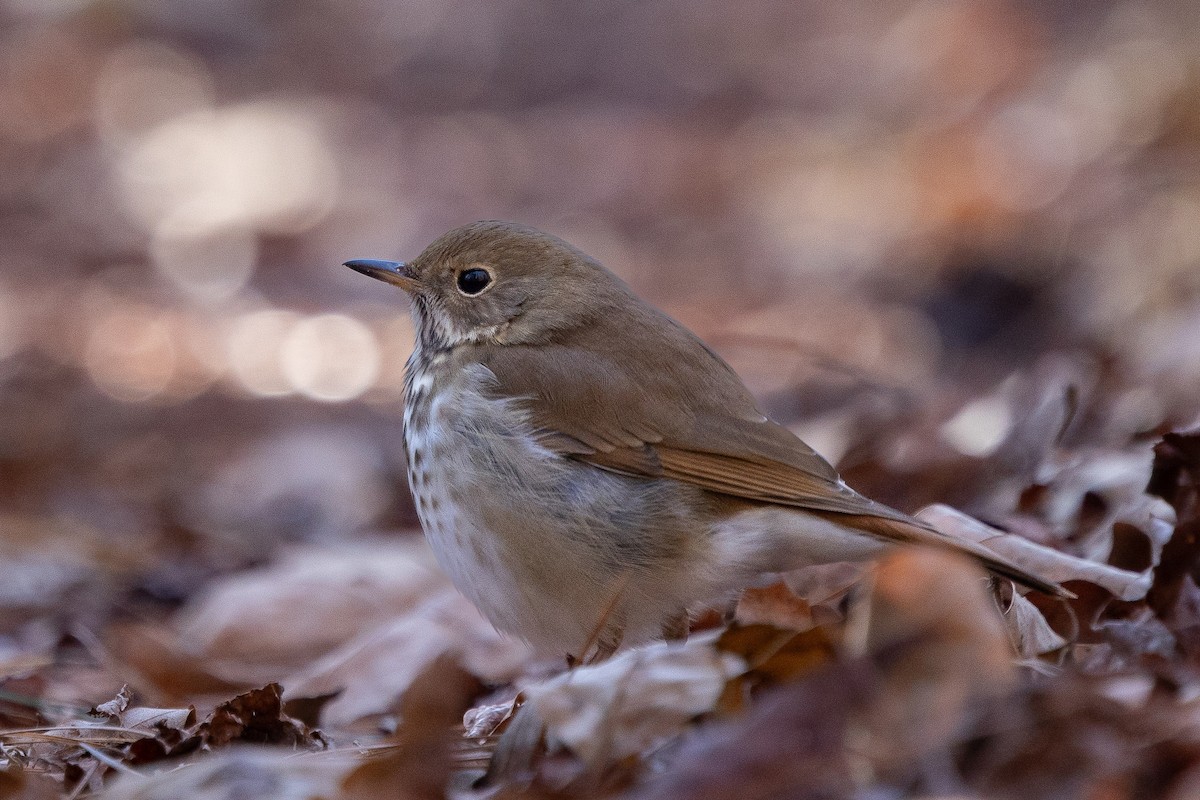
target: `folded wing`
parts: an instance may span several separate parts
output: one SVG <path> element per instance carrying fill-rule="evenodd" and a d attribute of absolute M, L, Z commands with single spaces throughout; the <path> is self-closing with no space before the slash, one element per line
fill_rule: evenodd
<path fill-rule="evenodd" d="M 595 346 L 594 338 L 585 349 L 570 342 L 493 348 L 479 357 L 495 376 L 502 396 L 520 398 L 543 445 L 557 453 L 626 475 L 673 478 L 731 497 L 795 507 L 887 541 L 947 547 L 968 553 L 998 573 L 1044 592 L 1059 594 L 1062 588 L 1027 572 L 975 542 L 948 537 L 917 519 L 856 493 L 842 481 L 833 467 L 791 432 L 763 416 L 738 376 L 697 338 L 673 322 L 669 334 L 654 351 L 631 354 Z"/>

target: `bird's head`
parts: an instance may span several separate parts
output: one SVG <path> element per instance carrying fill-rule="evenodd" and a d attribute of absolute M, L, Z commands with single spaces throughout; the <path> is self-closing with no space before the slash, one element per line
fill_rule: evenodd
<path fill-rule="evenodd" d="M 356 259 L 345 266 L 404 289 L 411 296 L 422 345 L 448 347 L 463 343 L 527 344 L 550 341 L 556 333 L 583 325 L 607 307 L 637 302 L 619 279 L 593 259 L 562 240 L 529 227 L 507 222 L 487 221 L 468 224 L 443 234 L 410 263 Z"/>

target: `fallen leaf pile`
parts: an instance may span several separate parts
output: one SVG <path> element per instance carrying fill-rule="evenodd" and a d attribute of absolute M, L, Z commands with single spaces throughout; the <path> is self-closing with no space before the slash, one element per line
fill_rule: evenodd
<path fill-rule="evenodd" d="M 1200 9 L 1193 0 L 968 0 L 562 3 L 557 0 L 305 2 L 10 0 L 0 11 L 0 800 L 393 800 L 397 798 L 681 798 L 1189 800 L 1200 796 Z M 576 665 L 498 635 L 437 568 L 421 537 L 403 466 L 403 370 L 414 336 L 404 295 L 338 266 L 349 258 L 410 258 L 440 233 L 472 219 L 516 219 L 574 242 L 699 335 L 738 370 L 766 413 L 813 445 L 858 491 L 985 545 L 1066 587 L 1067 600 L 1021 590 L 945 553 L 901 550 L 874 564 L 834 564 L 768 577 L 725 607 L 696 610 L 687 641 L 621 650 L 609 661 Z"/>
<path fill-rule="evenodd" d="M 1077 595 L 1070 601 L 1017 593 L 956 555 L 903 550 L 866 569 L 841 592 L 801 597 L 783 582 L 746 591 L 732 620 L 696 632 L 685 642 L 652 644 L 620 652 L 603 663 L 572 667 L 535 661 L 526 649 L 496 636 L 430 565 L 428 553 L 415 542 L 368 541 L 347 549 L 300 549 L 274 566 L 220 580 L 173 615 L 171 623 L 121 623 L 109 643 L 92 642 L 97 663 L 64 658 L 5 665 L 2 797 L 226 797 L 247 785 L 294 798 L 434 797 L 451 785 L 466 796 L 519 793 L 541 796 L 796 797 L 957 793 L 990 797 L 1076 797 L 1103 787 L 1115 797 L 1185 798 L 1200 784 L 1199 635 L 1200 432 L 1170 432 L 1147 447 L 1146 493 L 1129 493 L 1110 517 L 1140 536 L 1141 573 L 1020 539 L 946 507 L 927 509 L 929 521 L 1011 541 L 1010 556 L 1054 575 Z M 134 683 L 89 710 L 46 702 L 56 681 L 96 681 L 96 673 L 130 676 Z M 224 687 L 253 685 L 263 670 L 291 677 L 232 695 Z M 1050 529 L 1053 518 L 1015 509 Z M 1176 521 L 1156 545 L 1168 509 Z M 1139 518 L 1131 511 L 1147 507 L 1156 515 Z"/>

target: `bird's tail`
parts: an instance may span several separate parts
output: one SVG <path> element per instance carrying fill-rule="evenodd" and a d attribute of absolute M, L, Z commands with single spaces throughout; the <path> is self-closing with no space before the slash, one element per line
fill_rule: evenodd
<path fill-rule="evenodd" d="M 930 546 L 962 553 L 971 556 L 992 572 L 1035 590 L 1057 597 L 1072 598 L 1073 594 L 1058 584 L 1029 571 L 986 547 L 974 541 L 948 535 L 914 518 L 908 521 L 902 519 L 864 514 L 847 514 L 825 512 L 818 514 L 840 525 L 851 528 L 892 543 Z"/>

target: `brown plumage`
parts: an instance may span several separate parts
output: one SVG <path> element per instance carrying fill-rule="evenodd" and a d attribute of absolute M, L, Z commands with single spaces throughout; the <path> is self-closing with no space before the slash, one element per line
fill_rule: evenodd
<path fill-rule="evenodd" d="M 866 557 L 889 544 L 925 544 L 969 553 L 995 572 L 1047 593 L 1062 590 L 975 543 L 947 537 L 922 522 L 861 495 L 845 485 L 831 465 L 785 428 L 764 417 L 737 374 L 690 331 L 636 297 L 622 281 L 584 254 L 554 237 L 511 223 L 487 222 L 465 226 L 443 236 L 409 265 L 362 261 L 347 265 L 405 288 L 412 295 L 419 339 L 409 369 L 406 437 L 418 506 L 435 551 L 463 591 L 497 624 L 542 645 L 570 649 L 595 620 L 606 587 L 619 586 L 623 598 L 606 634 L 609 646 L 626 631 L 642 638 L 693 605 L 738 588 L 761 572 L 782 571 L 809 563 Z M 436 475 L 424 473 L 427 454 L 436 448 Z M 434 503 L 453 512 L 430 511 Z M 520 509 L 505 510 L 518 497 Z"/>

